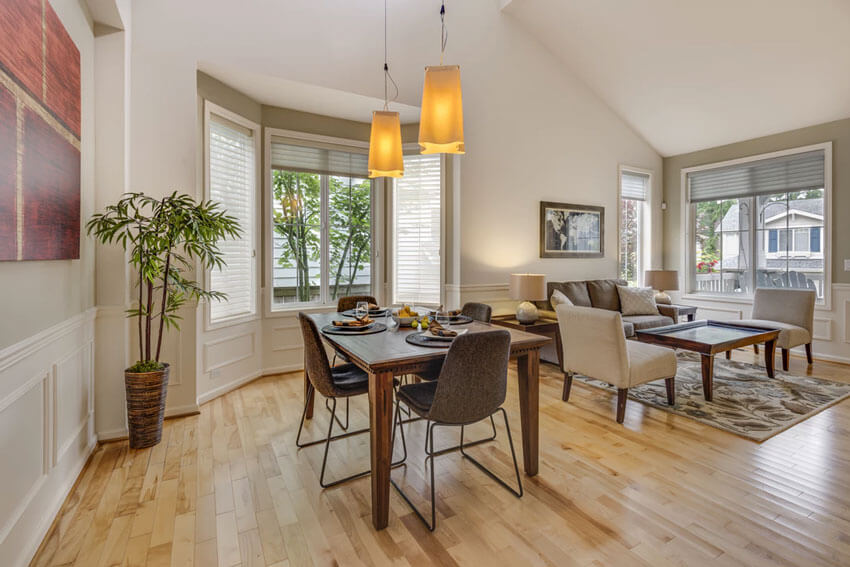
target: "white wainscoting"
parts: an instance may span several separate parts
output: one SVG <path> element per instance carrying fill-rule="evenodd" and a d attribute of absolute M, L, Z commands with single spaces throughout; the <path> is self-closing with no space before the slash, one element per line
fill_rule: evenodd
<path fill-rule="evenodd" d="M 4 486 L 0 492 L 0 565 L 23 566 L 29 562 L 95 446 L 94 415 L 94 322 L 96 309 L 92 308 L 36 335 L 0 351 L 0 475 Z"/>

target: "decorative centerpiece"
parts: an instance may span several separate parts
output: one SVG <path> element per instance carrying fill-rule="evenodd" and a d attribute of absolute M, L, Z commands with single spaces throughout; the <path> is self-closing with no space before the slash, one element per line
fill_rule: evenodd
<path fill-rule="evenodd" d="M 87 231 L 104 244 L 116 243 L 129 253 L 129 261 L 137 276 L 138 293 L 135 306 L 127 311 L 128 318 L 137 318 L 139 360 L 125 371 L 125 380 L 130 448 L 142 448 L 156 445 L 161 439 L 170 365 L 159 360 L 165 330 L 172 328 L 179 331 L 180 309 L 189 301 L 226 299 L 226 294 L 206 289 L 183 274 L 196 269 L 220 269 L 226 265 L 216 243 L 221 239 L 240 235 L 239 223 L 211 201 L 197 203 L 190 195 L 174 193 L 159 200 L 141 193 L 127 193 L 115 204 L 106 207 L 103 213 L 96 213 L 87 224 Z"/>

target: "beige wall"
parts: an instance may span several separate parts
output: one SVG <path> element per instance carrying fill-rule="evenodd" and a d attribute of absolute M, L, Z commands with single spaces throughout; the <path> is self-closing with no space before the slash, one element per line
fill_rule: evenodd
<path fill-rule="evenodd" d="M 670 269 L 680 269 L 683 242 L 682 235 L 685 229 L 681 224 L 682 193 L 681 188 L 681 170 L 685 168 L 830 141 L 833 143 L 832 236 L 832 283 L 850 283 L 850 272 L 844 272 L 844 258 L 850 258 L 850 223 L 845 222 L 850 216 L 850 119 L 837 121 L 681 155 L 663 158 L 663 176 L 664 195 L 668 208 L 664 215 L 664 267 Z"/>
<path fill-rule="evenodd" d="M 81 236 L 80 260 L 0 262 L 0 312 L 4 318 L 0 328 L 0 349 L 20 341 L 86 310 L 94 305 L 94 245 L 91 239 Z M 85 222 L 93 213 L 94 191 L 94 43 L 91 20 L 76 0 L 53 0 L 51 4 L 59 16 L 80 51 L 82 108 L 81 139 L 81 223 Z"/>

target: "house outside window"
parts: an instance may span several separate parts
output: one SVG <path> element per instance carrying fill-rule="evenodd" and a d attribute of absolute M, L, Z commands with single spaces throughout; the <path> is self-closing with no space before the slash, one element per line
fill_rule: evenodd
<path fill-rule="evenodd" d="M 813 289 L 822 303 L 827 291 L 826 222 L 829 198 L 826 169 L 826 147 L 745 161 L 736 165 L 702 169 L 686 173 L 690 196 L 692 245 L 690 290 L 694 292 L 749 297 L 757 287 L 780 287 Z"/>

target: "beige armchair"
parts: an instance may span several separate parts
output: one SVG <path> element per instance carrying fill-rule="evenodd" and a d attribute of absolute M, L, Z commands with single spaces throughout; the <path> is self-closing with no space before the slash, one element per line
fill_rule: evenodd
<path fill-rule="evenodd" d="M 563 346 L 563 359 L 564 385 L 562 399 L 568 402 L 572 383 L 573 374 L 577 373 L 612 384 L 618 390 L 617 422 L 622 423 L 624 419 L 628 388 L 637 385 L 661 379 L 666 381 L 668 404 L 673 405 L 675 401 L 675 377 L 677 369 L 676 355 L 672 349 L 634 341 L 627 341 L 624 335 L 620 312 L 593 308 L 559 305 L 556 310 Z"/>
<path fill-rule="evenodd" d="M 806 352 L 808 364 L 812 364 L 812 351 L 813 319 L 816 296 L 814 290 L 790 289 L 759 288 L 755 290 L 752 319 L 731 321 L 730 323 L 750 327 L 780 329 L 776 343 L 777 347 L 782 349 L 782 364 L 785 371 L 789 371 L 789 349 L 804 344 Z M 757 344 L 754 349 L 758 352 Z"/>

